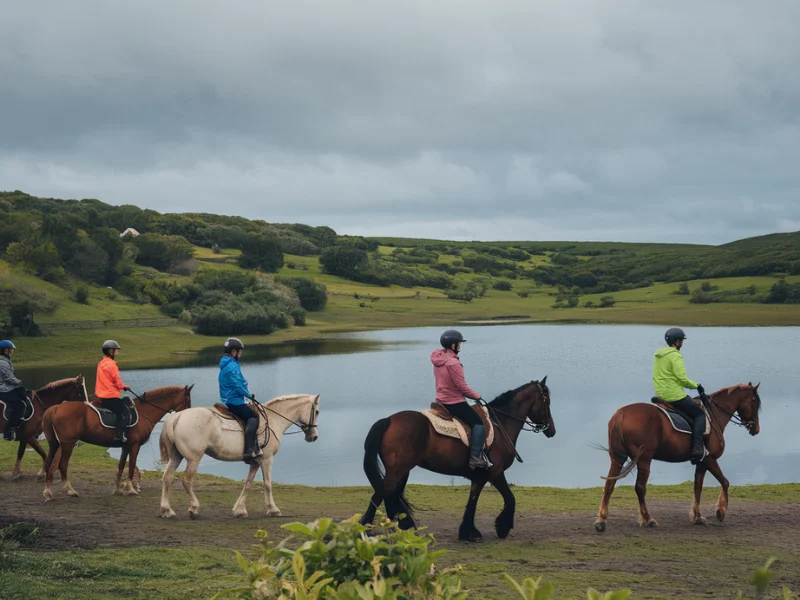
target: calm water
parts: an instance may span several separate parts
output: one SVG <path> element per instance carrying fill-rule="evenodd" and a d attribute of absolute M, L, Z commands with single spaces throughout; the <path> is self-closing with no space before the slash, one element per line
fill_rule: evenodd
<path fill-rule="evenodd" d="M 549 440 L 540 434 L 522 433 L 518 448 L 525 462 L 515 464 L 508 473 L 509 480 L 521 485 L 576 487 L 601 485 L 600 475 L 607 473 L 608 457 L 589 444 L 607 442 L 607 421 L 619 405 L 650 399 L 652 356 L 662 337 L 665 326 L 510 325 L 462 327 L 468 341 L 461 355 L 469 384 L 487 399 L 547 374 L 558 435 Z M 433 383 L 429 354 L 437 345 L 440 328 L 422 328 L 343 335 L 341 341 L 308 343 L 247 353 L 242 368 L 253 392 L 262 400 L 286 393 L 321 393 L 320 440 L 310 445 L 300 436 L 287 436 L 274 465 L 274 479 L 280 482 L 330 486 L 367 484 L 361 468 L 364 437 L 374 421 L 402 409 L 426 409 L 432 399 Z M 762 382 L 761 434 L 753 439 L 743 429 L 730 425 L 726 432 L 727 448 L 720 464 L 733 484 L 800 482 L 800 438 L 796 433 L 800 417 L 800 376 L 797 353 L 800 328 L 690 328 L 683 353 L 690 378 L 701 381 L 709 392 L 735 383 Z M 168 385 L 195 383 L 193 405 L 206 406 L 217 401 L 217 355 L 198 356 L 196 365 L 178 368 L 125 371 L 122 357 L 123 380 L 138 391 Z M 693 478 L 692 466 L 653 463 L 651 482 L 678 483 Z M 18 371 L 30 387 L 75 374 L 71 369 L 25 370 L 20 363 Z M 205 456 L 200 471 L 240 479 L 246 475 L 246 464 L 219 462 Z M 411 482 L 444 484 L 464 482 L 418 469 L 412 472 Z M 155 468 L 160 427 L 139 457 L 141 467 Z M 87 365 L 83 374 L 91 374 L 95 366 Z"/>

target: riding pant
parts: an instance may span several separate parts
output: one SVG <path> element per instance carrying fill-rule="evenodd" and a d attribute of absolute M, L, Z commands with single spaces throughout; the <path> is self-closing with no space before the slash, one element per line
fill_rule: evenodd
<path fill-rule="evenodd" d="M 702 448 L 703 444 L 703 440 L 706 424 L 706 418 L 705 413 L 701 407 L 693 401 L 691 397 L 687 395 L 685 398 L 671 403 L 676 409 L 684 413 L 692 419 L 692 432 L 693 446 L 698 446 Z"/>
<path fill-rule="evenodd" d="M 17 387 L 5 392 L 0 392 L 0 400 L 3 400 L 7 406 L 6 413 L 8 417 L 7 426 L 8 430 L 14 429 L 18 427 L 23 417 L 27 399 L 27 394 L 25 388 L 21 387 Z"/>
<path fill-rule="evenodd" d="M 483 426 L 483 422 L 481 418 L 466 401 L 458 403 L 450 404 L 443 404 L 450 414 L 459 419 L 465 422 L 468 426 L 473 427 L 477 425 Z"/>
<path fill-rule="evenodd" d="M 101 406 L 106 409 L 111 410 L 116 416 L 116 424 L 117 436 L 121 441 L 127 428 L 123 426 L 123 422 L 126 412 L 126 406 L 123 400 L 117 397 L 118 398 L 105 398 L 101 399 Z"/>
<path fill-rule="evenodd" d="M 255 450 L 257 430 L 258 430 L 259 418 L 251 407 L 245 404 L 240 404 L 234 405 L 230 404 L 226 404 L 227 409 L 233 414 L 238 417 L 246 420 L 245 432 L 245 453 L 246 455 Z"/>

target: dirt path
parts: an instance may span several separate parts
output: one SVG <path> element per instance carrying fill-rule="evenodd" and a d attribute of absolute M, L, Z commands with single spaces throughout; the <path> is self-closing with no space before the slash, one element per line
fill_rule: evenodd
<path fill-rule="evenodd" d="M 797 558 L 779 578 L 779 583 L 800 591 L 800 505 L 745 502 L 733 505 L 724 525 L 712 518 L 712 506 L 703 507 L 709 519 L 707 528 L 688 524 L 688 502 L 652 501 L 649 509 L 661 525 L 656 530 L 638 528 L 635 510 L 612 508 L 607 532 L 600 535 L 593 530 L 594 510 L 539 514 L 520 512 L 508 541 L 496 540 L 493 529 L 494 514 L 481 510 L 477 522 L 485 537 L 484 544 L 460 544 L 456 539 L 460 515 L 455 512 L 419 511 L 418 520 L 434 534 L 442 547 L 453 550 L 457 560 L 475 565 L 511 565 L 510 571 L 531 575 L 554 570 L 612 571 L 626 573 L 639 579 L 653 576 L 687 586 L 700 597 L 731 597 L 735 594 L 720 594 L 719 583 L 735 577 L 734 585 L 746 585 L 747 573 L 771 555 Z M 255 528 L 266 528 L 275 541 L 287 536 L 278 527 L 294 520 L 309 521 L 322 515 L 346 519 L 354 514 L 352 503 L 320 504 L 320 500 L 304 503 L 302 496 L 292 497 L 278 486 L 274 494 L 285 515 L 279 518 L 265 519 L 261 489 L 253 488 L 248 501 L 249 519 L 234 519 L 229 512 L 238 493 L 238 484 L 202 482 L 195 487 L 201 502 L 201 518 L 192 521 L 185 515 L 188 502 L 179 482 L 173 485 L 172 504 L 179 516 L 171 521 L 159 518 L 160 480 L 144 479 L 141 497 L 111 496 L 109 472 L 78 472 L 71 480 L 82 497 L 67 499 L 57 481 L 57 500 L 45 504 L 42 497 L 43 484 L 30 474 L 15 482 L 6 477 L 0 480 L 0 527 L 17 521 L 34 522 L 41 526 L 37 549 L 52 550 L 148 546 L 215 546 L 221 548 L 248 549 Z M 667 587 L 658 597 L 673 597 Z M 727 570 L 739 570 L 733 576 Z"/>

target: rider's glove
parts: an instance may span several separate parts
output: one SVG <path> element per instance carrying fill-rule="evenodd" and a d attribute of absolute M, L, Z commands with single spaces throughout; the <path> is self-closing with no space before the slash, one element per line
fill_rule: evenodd
<path fill-rule="evenodd" d="M 706 395 L 705 394 L 705 391 L 702 385 L 700 384 L 698 384 L 697 390 L 699 395 L 702 396 Z"/>

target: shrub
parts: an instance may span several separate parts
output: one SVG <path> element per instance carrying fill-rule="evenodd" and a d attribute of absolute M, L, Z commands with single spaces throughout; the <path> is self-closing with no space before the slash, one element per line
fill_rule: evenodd
<path fill-rule="evenodd" d="M 517 294 L 519 297 L 524 298 L 528 298 L 529 296 L 529 292 L 527 291 L 518 291 Z"/>
<path fill-rule="evenodd" d="M 710 293 L 706 291 L 701 288 L 696 288 L 692 293 L 691 297 L 689 301 L 696 304 L 706 304 L 714 302 L 714 300 Z"/>
<path fill-rule="evenodd" d="M 493 289 L 501 291 L 511 291 L 512 287 L 511 282 L 504 280 L 498 280 L 493 285 Z"/>
<path fill-rule="evenodd" d="M 613 307 L 616 301 L 613 296 L 609 295 L 605 295 L 600 298 L 600 307 L 603 308 Z"/>
<path fill-rule="evenodd" d="M 306 326 L 306 311 L 301 307 L 296 307 L 290 311 L 290 315 L 292 318 L 296 326 Z"/>
<path fill-rule="evenodd" d="M 303 277 L 288 277 L 276 279 L 281 283 L 293 290 L 297 296 L 303 309 L 313 312 L 323 310 L 327 303 L 327 290 L 326 286 L 311 279 Z"/>
<path fill-rule="evenodd" d="M 136 258 L 136 262 L 143 265 L 152 267 L 160 271 L 166 271 L 192 258 L 194 253 L 193 247 L 183 237 L 175 235 L 151 234 L 142 234 L 134 239 L 133 243 L 138 251 Z"/>
<path fill-rule="evenodd" d="M 681 295 L 689 295 L 690 291 L 689 286 L 687 282 L 683 282 L 678 286 L 678 290 L 674 294 Z"/>
<path fill-rule="evenodd" d="M 83 285 L 79 285 L 76 290 L 74 295 L 75 301 L 79 303 L 84 305 L 88 304 L 89 296 L 89 290 L 87 286 Z"/>
<path fill-rule="evenodd" d="M 242 253 L 237 261 L 242 268 L 253 269 L 257 268 L 265 272 L 276 272 L 283 266 L 284 260 L 282 251 L 279 242 L 272 238 L 262 235 L 249 235 L 242 241 L 241 246 Z"/>

